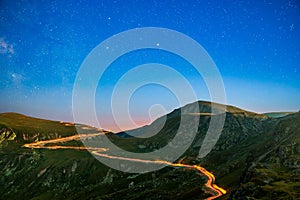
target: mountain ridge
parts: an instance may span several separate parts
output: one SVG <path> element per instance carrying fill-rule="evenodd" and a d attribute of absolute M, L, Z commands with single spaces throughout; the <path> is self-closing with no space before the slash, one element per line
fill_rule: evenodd
<path fill-rule="evenodd" d="M 151 199 L 168 199 L 173 198 L 203 199 L 209 196 L 201 190 L 201 184 L 206 183 L 204 179 L 198 176 L 192 171 L 186 169 L 167 167 L 161 170 L 150 173 L 135 176 L 110 169 L 98 161 L 86 151 L 67 149 L 32 149 L 21 147 L 26 142 L 31 142 L 71 136 L 76 134 L 75 125 L 70 123 L 36 120 L 40 123 L 30 124 L 34 121 L 25 122 L 20 119 L 21 124 L 17 125 L 13 119 L 4 119 L 0 113 L 0 124 L 12 124 L 11 130 L 16 134 L 1 132 L 6 138 L 0 143 L 0 154 L 1 158 L 0 167 L 0 188 L 3 188 L 4 193 L 0 194 L 0 199 L 12 199 L 17 197 L 24 198 L 62 199 L 67 197 L 71 199 L 78 198 L 93 199 L 97 198 L 104 199 L 136 199 L 140 198 Z M 213 115 L 200 115 L 200 120 L 197 135 L 189 149 L 183 154 L 177 162 L 192 165 L 199 164 L 214 173 L 217 183 L 229 192 L 220 199 L 259 199 L 263 198 L 268 199 L 273 198 L 290 199 L 299 197 L 300 181 L 294 177 L 300 173 L 300 150 L 300 113 L 295 113 L 279 118 L 273 118 L 235 108 L 229 108 L 227 113 L 223 130 L 221 136 L 212 151 L 205 157 L 200 159 L 197 157 L 210 121 Z M 119 147 L 132 152 L 143 153 L 157 150 L 166 145 L 176 134 L 180 121 L 180 108 L 169 114 L 162 129 L 156 135 L 149 138 L 124 138 L 112 133 L 107 133 L 107 137 Z M 198 103 L 200 110 L 208 113 L 210 105 L 206 103 Z M 82 142 L 74 140 L 62 145 L 81 146 Z M 89 131 L 101 131 L 87 126 L 83 129 Z M 139 128 L 141 132 L 147 133 L 151 129 Z M 286 187 L 281 188 L 284 182 Z"/>

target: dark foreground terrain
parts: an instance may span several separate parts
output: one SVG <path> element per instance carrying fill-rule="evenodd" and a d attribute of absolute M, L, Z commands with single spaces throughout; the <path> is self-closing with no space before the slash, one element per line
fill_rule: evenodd
<path fill-rule="evenodd" d="M 64 123 L 33 118 L 14 113 L 2 113 L 0 117 L 0 199 L 204 199 L 212 196 L 204 186 L 208 179 L 197 171 L 179 167 L 166 167 L 158 171 L 142 174 L 131 174 L 117 171 L 109 168 L 94 158 L 88 151 L 75 149 L 25 148 L 24 144 L 76 135 L 76 130 L 73 124 Z M 294 113 L 281 117 L 274 117 L 245 111 L 235 107 L 227 106 L 225 125 L 221 136 L 217 144 L 211 152 L 203 159 L 196 158 L 205 135 L 209 122 L 213 116 L 206 115 L 201 116 L 197 135 L 192 145 L 181 158 L 180 162 L 191 165 L 198 164 L 204 167 L 215 175 L 217 185 L 227 190 L 226 194 L 219 199 L 300 199 L 300 113 Z M 180 110 L 178 109 L 167 115 L 167 120 L 162 130 L 156 135 L 150 138 L 144 139 L 130 137 L 124 133 L 115 134 L 103 131 L 116 144 L 126 150 L 136 152 L 149 152 L 164 146 L 173 138 L 180 123 Z M 211 113 L 211 103 L 201 101 L 196 104 L 200 109 L 201 113 Z M 146 133 L 154 129 L 160 122 L 159 118 L 154 124 L 135 130 L 140 134 Z M 83 147 L 80 140 L 61 142 L 59 145 Z M 95 132 L 100 131 L 84 125 L 86 132 Z M 46 146 L 57 145 L 57 143 Z"/>

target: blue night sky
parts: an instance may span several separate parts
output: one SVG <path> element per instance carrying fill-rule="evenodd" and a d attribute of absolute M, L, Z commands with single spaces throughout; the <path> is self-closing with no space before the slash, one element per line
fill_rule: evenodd
<path fill-rule="evenodd" d="M 17 112 L 37 117 L 60 120 L 72 121 L 72 91 L 77 72 L 81 64 L 94 47 L 106 39 L 113 35 L 126 30 L 142 27 L 163 27 L 181 32 L 191 37 L 203 46 L 215 62 L 223 78 L 227 99 L 227 104 L 235 105 L 244 109 L 257 112 L 280 111 L 296 111 L 300 109 L 300 1 L 238 1 L 155 1 L 147 0 L 125 1 L 118 0 L 102 1 L 20 1 L 1 0 L 0 5 L 0 112 Z M 109 94 L 117 80 L 132 67 L 140 64 L 152 62 L 163 63 L 175 68 L 190 81 L 196 91 L 198 99 L 210 100 L 210 98 L 202 80 L 189 64 L 174 55 L 157 50 L 145 50 L 132 53 L 121 57 L 114 62 L 105 73 L 99 84 L 96 95 L 97 104 L 96 108 L 99 119 L 108 119 Z M 179 106 L 174 95 L 165 88 L 155 85 L 146 85 L 133 95 L 129 106 L 134 119 L 138 125 L 149 123 L 148 109 L 154 104 L 162 104 L 165 108 L 166 113 Z M 107 120 L 103 128 L 115 129 L 113 124 Z M 170 76 L 165 78 L 175 82 Z"/>

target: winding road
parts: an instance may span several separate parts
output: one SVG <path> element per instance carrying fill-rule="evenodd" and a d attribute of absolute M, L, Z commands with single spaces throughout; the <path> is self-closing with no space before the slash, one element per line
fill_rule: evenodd
<path fill-rule="evenodd" d="M 30 143 L 23 145 L 23 146 L 27 148 L 31 148 L 58 149 L 67 149 L 84 150 L 88 150 L 95 155 L 109 158 L 113 159 L 126 160 L 137 162 L 149 163 L 166 164 L 170 166 L 178 167 L 182 167 L 199 171 L 200 172 L 206 176 L 208 180 L 207 181 L 205 185 L 208 189 L 206 192 L 208 191 L 212 196 L 206 199 L 208 200 L 212 200 L 217 198 L 225 194 L 226 194 L 226 190 L 220 187 L 215 184 L 215 176 L 204 168 L 199 165 L 191 165 L 179 163 L 173 163 L 161 160 L 145 160 L 132 158 L 128 158 L 116 156 L 113 156 L 103 153 L 109 149 L 101 148 L 90 147 L 80 146 L 64 146 L 60 145 L 44 146 L 48 144 L 63 143 L 69 141 L 75 140 L 79 140 L 83 138 L 95 137 L 96 136 L 103 135 L 103 131 L 99 133 L 87 134 L 79 134 L 67 137 L 47 140 Z"/>

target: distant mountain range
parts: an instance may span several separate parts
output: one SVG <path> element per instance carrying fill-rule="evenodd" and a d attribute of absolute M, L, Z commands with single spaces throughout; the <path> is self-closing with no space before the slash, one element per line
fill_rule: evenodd
<path fill-rule="evenodd" d="M 286 116 L 292 114 L 296 113 L 294 112 L 271 112 L 267 113 L 262 113 L 265 115 L 266 115 L 270 117 L 277 118 Z"/>
<path fill-rule="evenodd" d="M 95 159 L 89 152 L 76 149 L 51 149 L 51 144 L 46 144 L 47 148 L 24 148 L 23 144 L 53 139 L 69 137 L 77 134 L 74 124 L 70 123 L 33 118 L 15 113 L 2 113 L 0 119 L 0 199 L 204 199 L 212 196 L 203 188 L 207 178 L 194 171 L 178 167 L 166 167 L 158 171 L 142 174 L 131 174 L 118 171 L 109 168 Z M 219 199 L 300 199 L 300 113 L 275 113 L 259 114 L 247 111 L 231 106 L 226 106 L 226 119 L 221 136 L 214 148 L 206 157 L 199 159 L 198 154 L 211 119 L 211 102 L 200 101 L 193 104 L 199 107 L 200 120 L 197 135 L 191 146 L 178 161 L 191 165 L 199 164 L 215 174 L 217 184 L 228 191 Z M 110 140 L 123 149 L 134 152 L 150 152 L 166 145 L 175 135 L 180 123 L 180 109 L 177 109 L 167 115 L 165 123 L 157 135 L 149 138 L 134 138 L 125 133 L 112 133 L 89 126 L 81 125 L 82 130 L 88 133 L 103 132 Z M 130 135 L 141 135 L 150 133 L 160 125 L 160 117 L 150 125 L 129 131 Z M 81 140 L 75 139 L 71 141 L 58 143 L 61 145 L 82 146 Z"/>

